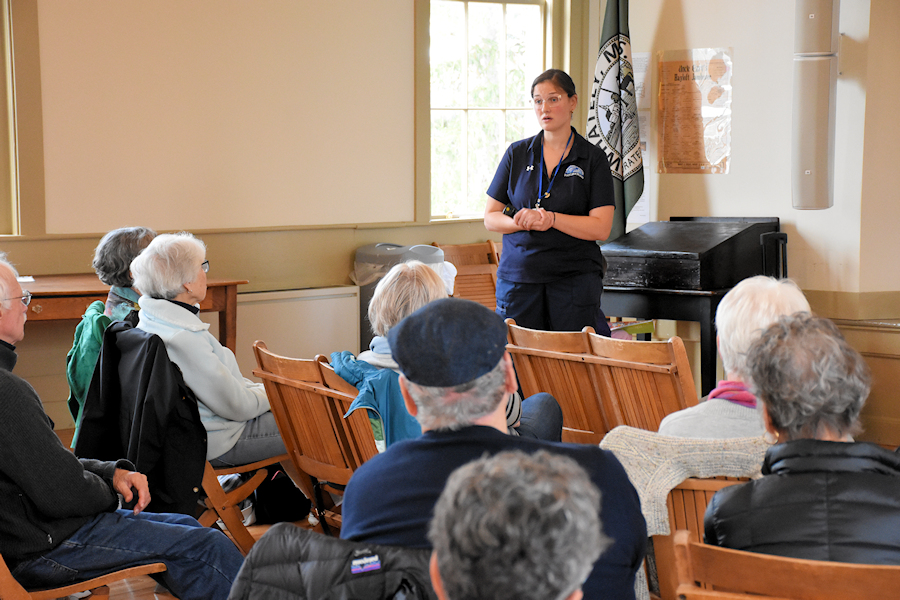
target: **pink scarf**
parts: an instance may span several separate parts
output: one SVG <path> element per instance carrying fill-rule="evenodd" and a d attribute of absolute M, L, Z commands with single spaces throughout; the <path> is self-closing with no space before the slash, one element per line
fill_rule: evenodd
<path fill-rule="evenodd" d="M 708 399 L 721 398 L 742 406 L 750 408 L 756 408 L 757 402 L 756 398 L 747 388 L 743 382 L 723 380 L 718 383 L 716 388 L 709 393 Z"/>

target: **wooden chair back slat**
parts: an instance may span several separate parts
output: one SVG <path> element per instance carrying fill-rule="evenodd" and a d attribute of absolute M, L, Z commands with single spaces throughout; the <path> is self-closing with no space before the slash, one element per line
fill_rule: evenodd
<path fill-rule="evenodd" d="M 480 303 L 493 311 L 496 306 L 496 296 L 497 266 L 493 264 L 478 264 L 474 265 L 457 265 L 457 273 L 454 284 L 453 297 L 468 299 Z"/>
<path fill-rule="evenodd" d="M 299 470 L 316 479 L 334 484 L 345 485 L 356 468 L 374 454 L 374 439 L 371 439 L 371 455 L 360 450 L 367 446 L 356 438 L 364 432 L 372 438 L 371 428 L 353 427 L 350 422 L 363 419 L 368 427 L 364 411 L 353 412 L 347 420 L 343 416 L 356 395 L 326 386 L 320 360 L 288 358 L 270 353 L 263 342 L 255 342 L 254 347 L 259 367 L 253 374 L 262 379 L 266 387 L 273 413 L 292 461 Z"/>
<path fill-rule="evenodd" d="M 591 362 L 596 372 L 596 378 L 601 384 L 605 412 L 617 419 L 611 426 L 627 425 L 657 432 L 661 420 L 668 414 L 698 404 L 697 395 L 683 343 L 679 337 L 673 337 L 666 341 L 636 341 L 612 339 L 593 333 L 587 335 L 591 354 L 606 360 Z"/>
<path fill-rule="evenodd" d="M 740 594 L 757 594 L 751 598 L 781 598 L 795 600 L 865 600 L 895 597 L 900 586 L 900 566 L 870 565 L 798 559 L 728 549 L 697 543 L 697 535 L 688 531 L 678 531 L 675 535 L 675 552 L 679 583 L 676 594 L 693 593 L 702 584 L 712 585 L 714 589 Z"/>
<path fill-rule="evenodd" d="M 703 537 L 705 511 L 714 494 L 722 488 L 749 480 L 748 478 L 741 478 L 721 476 L 713 478 L 688 478 L 672 490 L 667 497 L 667 503 L 670 531 L 686 530 L 694 533 L 699 539 Z M 660 599 L 665 600 L 676 600 L 677 596 L 675 592 L 678 585 L 678 577 L 676 572 L 673 535 L 653 535 L 653 545 L 660 591 Z"/>
<path fill-rule="evenodd" d="M 492 257 L 492 263 L 499 265 L 500 259 L 502 252 L 502 243 L 497 243 L 492 240 L 488 240 L 493 256 Z"/>
<path fill-rule="evenodd" d="M 512 355 L 523 394 L 527 397 L 539 392 L 549 392 L 559 403 L 563 413 L 562 441 L 574 443 L 598 444 L 609 428 L 599 400 L 600 396 L 598 386 L 589 367 L 582 358 L 588 348 L 587 333 L 594 330 L 588 326 L 583 332 L 550 332 L 533 330 L 517 326 L 512 319 L 506 319 L 509 343 L 507 349 Z"/>
<path fill-rule="evenodd" d="M 594 332 L 594 328 L 586 327 L 580 332 L 560 332 L 529 329 L 516 325 L 514 319 L 507 319 L 508 342 L 516 346 L 555 352 L 576 353 L 590 353 L 590 345 L 587 335 Z"/>
<path fill-rule="evenodd" d="M 751 594 L 745 594 L 703 589 L 682 589 L 677 596 L 678 600 L 792 600 L 784 597 L 766 596 L 762 596 Z"/>
<path fill-rule="evenodd" d="M 343 418 L 345 426 L 349 428 L 347 443 L 353 457 L 353 461 L 356 465 L 354 469 L 378 453 L 375 443 L 367 411 L 358 410 Z M 349 409 L 358 392 L 357 388 L 337 375 L 325 356 L 319 354 L 314 358 L 319 364 L 324 382 L 329 388 L 341 393 L 340 397 L 334 397 L 340 403 L 339 410 L 341 415 L 345 415 Z"/>
<path fill-rule="evenodd" d="M 444 254 L 444 260 L 451 263 L 458 268 L 464 265 L 468 265 L 499 264 L 499 252 L 496 251 L 496 247 L 490 240 L 486 242 L 456 245 L 442 245 L 435 243 L 434 245 L 442 250 Z"/>

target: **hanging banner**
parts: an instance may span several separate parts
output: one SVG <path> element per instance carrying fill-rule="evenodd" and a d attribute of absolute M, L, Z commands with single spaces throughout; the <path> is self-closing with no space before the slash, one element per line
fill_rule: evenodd
<path fill-rule="evenodd" d="M 607 241 L 612 241 L 624 234 L 627 217 L 642 194 L 644 184 L 642 158 L 639 141 L 637 110 L 628 23 L 628 0 L 608 0 L 601 35 L 601 43 L 595 70 L 586 128 L 586 139 L 596 145 L 606 154 L 613 177 L 615 200 L 615 211 L 611 234 Z"/>

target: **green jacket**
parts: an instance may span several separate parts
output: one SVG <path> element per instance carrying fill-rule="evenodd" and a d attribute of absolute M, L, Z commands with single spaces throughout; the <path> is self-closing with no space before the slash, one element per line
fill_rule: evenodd
<path fill-rule="evenodd" d="M 104 314 L 105 306 L 102 301 L 95 301 L 87 309 L 75 331 L 74 341 L 72 349 L 68 352 L 66 360 L 67 364 L 66 372 L 70 393 L 67 403 L 69 409 L 75 422 L 75 433 L 72 443 L 73 448 L 77 439 L 81 413 L 85 398 L 100 352 L 104 331 L 113 320 Z"/>

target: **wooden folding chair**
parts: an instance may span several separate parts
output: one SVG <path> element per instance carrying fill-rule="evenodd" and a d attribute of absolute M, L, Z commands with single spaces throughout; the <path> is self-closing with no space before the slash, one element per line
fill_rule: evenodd
<path fill-rule="evenodd" d="M 614 339 L 592 333 L 588 337 L 592 354 L 603 360 L 590 361 L 610 423 L 610 428 L 619 425 L 627 425 L 657 432 L 661 420 L 668 414 L 698 404 L 698 397 L 682 340 L 677 336 L 665 341 L 634 341 Z"/>
<path fill-rule="evenodd" d="M 496 296 L 497 266 L 499 262 L 499 251 L 497 245 L 490 241 L 485 242 L 459 245 L 435 245 L 443 250 L 445 260 L 453 264 L 457 269 L 457 274 L 455 279 L 453 297 L 468 299 L 480 303 L 493 311 L 496 306 Z"/>
<path fill-rule="evenodd" d="M 221 521 L 231 538 L 245 556 L 254 545 L 255 540 L 244 524 L 240 504 L 255 491 L 268 475 L 266 467 L 280 463 L 288 463 L 290 457 L 286 454 L 248 464 L 229 467 L 213 467 L 209 460 L 205 464 L 202 481 L 206 510 L 197 518 L 201 525 L 209 527 Z M 219 475 L 254 473 L 251 477 L 229 492 L 225 492 L 218 480 Z M 289 469 L 285 466 L 285 471 L 289 474 Z"/>
<path fill-rule="evenodd" d="M 703 536 L 705 511 L 714 494 L 720 489 L 745 481 L 749 481 L 749 478 L 719 477 L 710 479 L 694 478 L 687 479 L 673 489 L 667 499 L 671 535 L 653 535 L 653 548 L 660 591 L 660 599 L 665 600 L 677 600 L 675 591 L 678 585 L 678 578 L 675 565 L 674 542 L 674 531 L 685 530 L 694 533 L 700 540 Z"/>
<path fill-rule="evenodd" d="M 0 556 L 0 600 L 49 600 L 66 597 L 70 595 L 85 591 L 91 591 L 93 596 L 109 596 L 108 584 L 125 579 L 163 572 L 167 570 L 164 563 L 154 563 L 122 569 L 99 577 L 66 586 L 28 591 L 12 575 L 1 554 Z"/>
<path fill-rule="evenodd" d="M 710 595 L 716 590 L 731 592 L 734 598 L 776 598 L 784 600 L 865 600 L 895 598 L 900 588 L 900 566 L 871 565 L 797 559 L 729 549 L 698 543 L 694 533 L 679 530 L 675 535 L 675 553 L 679 584 L 676 592 L 678 597 L 707 598 L 730 598 L 723 595 Z M 702 585 L 711 586 L 710 592 L 700 596 Z"/>
<path fill-rule="evenodd" d="M 456 245 L 442 245 L 435 243 L 434 245 L 440 248 L 444 254 L 444 260 L 450 262 L 458 268 L 464 265 L 499 264 L 499 251 L 496 245 L 491 241 L 484 241 L 486 242 Z"/>
<path fill-rule="evenodd" d="M 478 265 L 465 265 L 457 266 L 457 273 L 454 283 L 453 297 L 471 300 L 479 303 L 493 311 L 496 306 L 496 296 L 497 266 L 493 264 L 480 264 Z"/>
<path fill-rule="evenodd" d="M 513 358 L 523 395 L 529 396 L 539 392 L 549 392 L 559 403 L 563 413 L 563 427 L 562 438 L 563 442 L 598 444 L 610 427 L 601 405 L 598 386 L 586 361 L 591 360 L 587 335 L 594 330 L 588 326 L 581 332 L 554 332 L 529 329 L 516 325 L 514 319 L 507 319 L 508 342 L 507 349 Z"/>
<path fill-rule="evenodd" d="M 280 356 L 270 352 L 261 340 L 253 344 L 259 368 L 252 372 L 265 383 L 271 407 L 292 463 L 300 478 L 294 481 L 313 502 L 313 512 L 328 534 L 330 526 L 339 530 L 341 524 L 340 509 L 334 506 L 327 492 L 341 495 L 355 468 L 377 453 L 370 425 L 364 411 L 356 411 L 345 419 L 343 416 L 356 396 L 356 389 L 351 393 L 330 387 L 325 382 L 322 366 L 323 358 L 309 359 L 298 359 Z"/>

